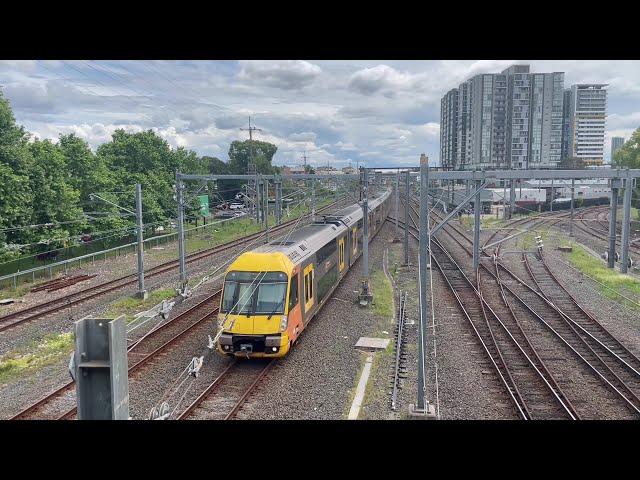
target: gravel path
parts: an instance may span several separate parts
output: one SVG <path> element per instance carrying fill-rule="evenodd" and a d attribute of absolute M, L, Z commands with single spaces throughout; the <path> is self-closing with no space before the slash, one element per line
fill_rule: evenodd
<path fill-rule="evenodd" d="M 390 319 L 380 319 L 369 309 L 359 308 L 356 303 L 357 292 L 360 286 L 361 264 L 359 259 L 346 275 L 320 313 L 310 324 L 287 358 L 279 361 L 257 391 L 239 413 L 238 418 L 265 419 L 343 419 L 347 416 L 353 395 L 366 355 L 352 347 L 361 336 L 371 336 L 383 329 L 392 335 Z M 382 259 L 384 248 L 389 242 L 389 226 L 384 226 L 370 245 L 370 264 L 371 272 L 382 269 Z M 366 404 L 359 418 L 366 416 L 368 411 Z M 388 383 L 389 377 L 388 370 L 385 377 Z"/>

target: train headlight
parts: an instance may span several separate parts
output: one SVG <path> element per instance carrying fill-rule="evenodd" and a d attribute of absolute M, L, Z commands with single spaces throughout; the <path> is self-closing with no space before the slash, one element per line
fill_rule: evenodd
<path fill-rule="evenodd" d="M 283 332 L 286 330 L 288 323 L 288 319 L 286 315 L 282 315 L 284 316 L 281 316 L 280 329 L 281 332 Z"/>

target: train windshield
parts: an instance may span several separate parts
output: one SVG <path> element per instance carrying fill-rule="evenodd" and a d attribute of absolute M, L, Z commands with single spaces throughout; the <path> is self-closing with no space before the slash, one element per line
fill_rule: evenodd
<path fill-rule="evenodd" d="M 280 272 L 244 272 L 232 271 L 227 274 L 224 285 L 223 299 L 221 309 L 222 313 L 243 314 L 257 314 L 276 315 L 284 313 L 285 300 L 288 282 L 287 274 Z"/>

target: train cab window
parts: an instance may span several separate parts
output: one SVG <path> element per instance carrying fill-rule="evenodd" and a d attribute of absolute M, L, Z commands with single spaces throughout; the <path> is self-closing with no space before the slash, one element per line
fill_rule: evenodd
<path fill-rule="evenodd" d="M 298 274 L 292 277 L 290 284 L 289 302 L 288 307 L 288 311 L 290 311 L 297 306 L 298 302 Z"/>

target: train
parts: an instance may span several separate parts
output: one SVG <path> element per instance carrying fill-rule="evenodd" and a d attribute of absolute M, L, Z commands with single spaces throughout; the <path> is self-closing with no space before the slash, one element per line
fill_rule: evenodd
<path fill-rule="evenodd" d="M 363 215 L 361 203 L 357 203 L 324 216 L 278 240 L 273 241 L 238 256 L 226 269 L 218 316 L 218 332 L 215 349 L 222 355 L 255 358 L 276 358 L 286 356 L 310 322 L 318 313 L 330 297 L 332 293 L 362 253 L 363 229 Z M 390 189 L 368 202 L 368 231 L 370 240 L 379 232 L 389 212 L 391 193 Z"/>

